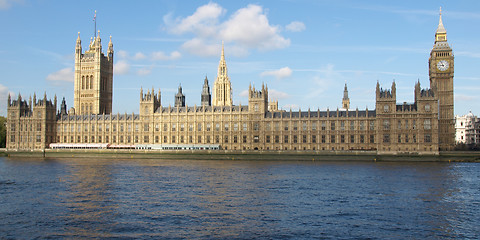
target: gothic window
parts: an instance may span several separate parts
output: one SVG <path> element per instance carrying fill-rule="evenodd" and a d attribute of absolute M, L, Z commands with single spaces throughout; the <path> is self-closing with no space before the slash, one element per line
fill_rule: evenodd
<path fill-rule="evenodd" d="M 149 130 L 149 125 L 150 124 L 146 123 L 144 125 L 144 132 L 148 132 Z"/>
<path fill-rule="evenodd" d="M 345 130 L 345 123 L 346 122 L 342 121 L 341 122 L 340 130 Z"/>
<path fill-rule="evenodd" d="M 430 119 L 426 119 L 425 121 L 424 119 L 424 129 L 427 130 L 431 129 L 431 123 Z"/>
<path fill-rule="evenodd" d="M 307 123 L 305 120 L 302 124 L 302 130 L 305 131 L 307 130 Z"/>
<path fill-rule="evenodd" d="M 312 125 L 312 130 L 315 130 L 313 131 L 317 130 L 317 126 L 316 122 L 313 122 Z"/>
<path fill-rule="evenodd" d="M 247 129 L 247 123 L 243 123 L 243 131 L 247 131 L 248 127 Z"/>
<path fill-rule="evenodd" d="M 425 134 L 424 138 L 425 136 L 425 141 L 426 143 L 430 143 L 431 141 L 431 135 L 429 134 Z"/>
<path fill-rule="evenodd" d="M 389 143 L 390 141 L 390 135 L 388 134 L 384 134 L 383 138 L 383 142 L 385 143 Z"/>
<path fill-rule="evenodd" d="M 286 135 L 284 137 L 284 143 L 288 143 L 289 141 L 289 137 L 290 136 Z"/>
<path fill-rule="evenodd" d="M 341 141 L 339 142 L 344 143 L 345 143 L 345 136 L 343 135 L 341 135 Z"/>
<path fill-rule="evenodd" d="M 82 76 L 82 89 L 85 89 L 85 76 Z"/>
<path fill-rule="evenodd" d="M 335 143 L 335 135 L 331 135 L 330 140 L 331 143 Z"/>
<path fill-rule="evenodd" d="M 215 131 L 219 131 L 220 125 L 221 124 L 217 123 L 215 125 Z"/>
<path fill-rule="evenodd" d="M 355 142 L 354 138 L 355 140 L 354 135 L 351 135 L 350 138 L 350 143 L 354 143 Z"/>
<path fill-rule="evenodd" d="M 335 122 L 331 122 L 331 130 L 335 130 Z"/>
<path fill-rule="evenodd" d="M 385 130 L 389 130 L 390 128 L 390 124 L 389 120 L 385 120 L 383 121 L 384 129 Z"/>
<path fill-rule="evenodd" d="M 365 136 L 364 135 L 360 135 L 360 143 L 364 143 L 365 141 Z"/>
<path fill-rule="evenodd" d="M 316 135 L 312 135 L 311 137 L 312 139 L 312 143 L 316 143 Z"/>
<path fill-rule="evenodd" d="M 198 131 L 202 131 L 202 123 L 198 123 L 197 130 Z"/>
<path fill-rule="evenodd" d="M 259 123 L 254 123 L 254 130 L 257 131 L 259 130 Z"/>
<path fill-rule="evenodd" d="M 238 131 L 238 123 L 234 123 L 234 131 Z"/>

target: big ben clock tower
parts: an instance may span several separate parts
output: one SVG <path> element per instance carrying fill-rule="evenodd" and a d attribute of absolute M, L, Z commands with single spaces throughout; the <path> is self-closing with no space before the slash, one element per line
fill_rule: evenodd
<path fill-rule="evenodd" d="M 439 110 L 439 120 L 438 124 L 439 134 L 439 150 L 444 151 L 453 150 L 455 138 L 454 119 L 454 94 L 453 90 L 454 64 L 454 57 L 451 49 L 447 41 L 447 34 L 442 22 L 441 7 L 438 27 L 435 34 L 435 42 L 429 58 L 429 69 L 430 85 L 437 95 Z"/>

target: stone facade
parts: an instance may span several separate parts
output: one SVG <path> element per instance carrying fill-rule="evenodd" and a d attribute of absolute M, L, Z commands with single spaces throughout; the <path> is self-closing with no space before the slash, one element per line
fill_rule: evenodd
<path fill-rule="evenodd" d="M 212 104 L 207 77 L 205 78 L 201 96 L 201 106 L 187 106 L 180 86 L 175 99 L 175 107 L 164 107 L 161 102 L 161 91 L 155 93 L 154 89 L 140 92 L 140 112 L 136 114 L 111 114 L 107 98 L 97 97 L 93 108 L 81 109 L 82 103 L 90 103 L 92 98 L 83 96 L 83 75 L 83 65 L 76 66 L 75 91 L 75 110 L 66 114 L 66 105 L 62 103 L 62 111 L 55 115 L 56 102 L 44 100 L 27 103 L 20 98 L 15 101 L 8 100 L 8 131 L 7 148 L 11 150 L 20 149 L 37 149 L 48 148 L 50 143 L 67 144 L 108 144 L 114 146 L 123 146 L 172 144 L 193 145 L 214 144 L 225 150 L 283 150 L 328 151 L 369 150 L 381 153 L 419 153 L 438 154 L 439 150 L 447 150 L 453 148 L 450 138 L 450 132 L 454 132 L 453 124 L 450 124 L 450 116 L 453 112 L 453 54 L 446 41 L 446 34 L 440 17 L 434 48 L 430 56 L 430 88 L 422 89 L 418 81 L 414 88 L 414 103 L 396 104 L 396 85 L 394 81 L 389 89 L 383 89 L 377 82 L 375 110 L 350 110 L 347 86 L 345 86 L 341 109 L 287 111 L 278 109 L 278 102 L 269 100 L 268 87 L 262 84 L 260 90 L 250 85 L 249 90 L 248 105 L 234 105 L 231 96 L 231 86 L 227 71 L 223 46 L 216 80 L 214 84 Z M 112 70 L 109 61 L 113 59 L 113 46 L 110 40 L 107 58 L 97 51 L 101 48 L 99 37 L 90 44 L 90 49 L 107 64 L 103 65 L 96 60 L 98 78 L 93 78 L 101 81 L 104 67 L 108 77 Z M 88 52 L 82 55 L 78 38 L 76 51 L 78 60 L 82 60 Z M 102 95 L 102 83 L 93 88 Z M 449 67 L 445 68 L 443 61 L 447 61 Z M 107 85 L 112 83 L 107 78 Z M 106 92 L 111 91 L 107 86 Z"/>
<path fill-rule="evenodd" d="M 83 53 L 81 44 L 80 33 L 78 33 L 78 37 L 76 42 L 75 57 L 74 91 L 74 108 L 77 115 L 92 114 L 111 114 L 112 110 L 113 76 L 113 44 L 110 36 L 110 41 L 108 45 L 107 56 L 102 52 L 102 48 L 100 35 L 100 31 L 98 31 L 98 35 L 90 41 L 89 49 Z"/>

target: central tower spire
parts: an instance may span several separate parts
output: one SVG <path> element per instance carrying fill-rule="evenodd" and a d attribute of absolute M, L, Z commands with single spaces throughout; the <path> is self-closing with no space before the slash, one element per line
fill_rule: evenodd
<path fill-rule="evenodd" d="M 447 35 L 446 30 L 444 27 L 442 20 L 442 10 L 440 6 L 439 15 L 439 22 L 435 35 L 435 43 L 440 42 L 446 42 L 447 40 Z"/>
<path fill-rule="evenodd" d="M 233 105 L 230 80 L 228 76 L 226 63 L 224 53 L 224 44 L 222 40 L 222 46 L 221 57 L 218 68 L 217 77 L 214 84 L 213 95 L 213 106 L 231 106 Z"/>

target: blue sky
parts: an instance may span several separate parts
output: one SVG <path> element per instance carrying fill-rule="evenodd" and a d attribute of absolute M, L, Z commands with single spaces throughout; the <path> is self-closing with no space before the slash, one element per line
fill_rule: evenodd
<path fill-rule="evenodd" d="M 397 102 L 413 102 L 414 83 L 419 80 L 424 88 L 429 87 L 428 60 L 438 22 L 439 6 L 443 9 L 443 21 L 455 58 L 455 114 L 463 115 L 470 111 L 480 115 L 479 91 L 480 35 L 480 1 L 328 1 L 112 1 L 0 0 L 0 115 L 6 116 L 6 101 L 8 92 L 16 96 L 19 92 L 26 98 L 35 92 L 42 97 L 44 91 L 51 97 L 66 98 L 68 107 L 73 106 L 73 74 L 75 42 L 79 31 L 82 40 L 83 50 L 87 49 L 90 38 L 94 33 L 93 14 L 97 9 L 97 24 L 105 52 L 111 34 L 115 52 L 113 112 L 139 113 L 139 87 L 161 89 L 163 106 L 173 105 L 178 85 L 182 85 L 188 106 L 199 105 L 203 81 L 207 75 L 211 88 L 216 77 L 222 39 L 225 43 L 225 54 L 233 91 L 234 105 L 249 103 L 246 93 L 250 82 L 259 88 L 263 82 L 268 84 L 270 97 L 279 101 L 279 107 L 286 109 L 335 109 L 341 106 L 344 83 L 348 83 L 351 108 L 375 109 L 375 87 L 378 80 L 383 88 L 390 88 L 393 79 L 397 85 Z"/>

